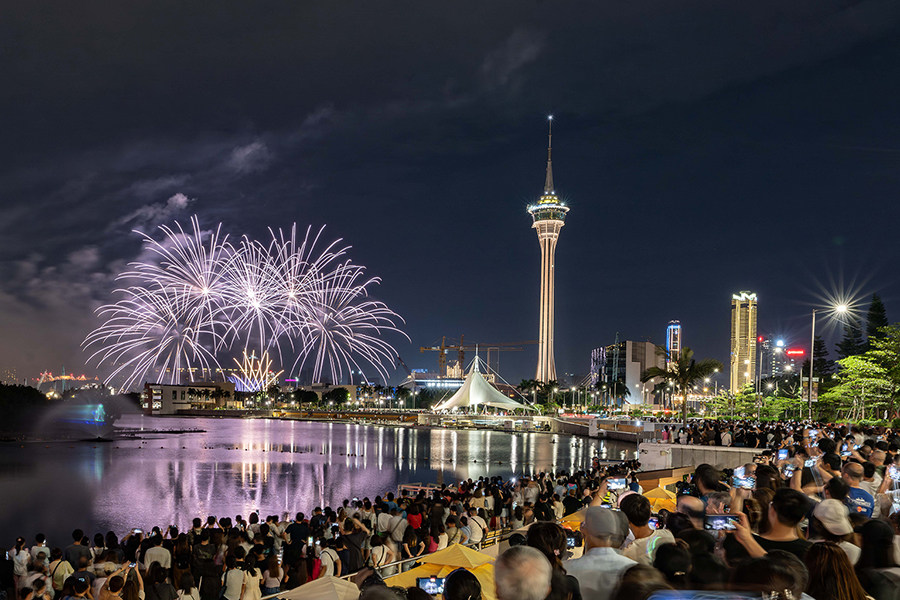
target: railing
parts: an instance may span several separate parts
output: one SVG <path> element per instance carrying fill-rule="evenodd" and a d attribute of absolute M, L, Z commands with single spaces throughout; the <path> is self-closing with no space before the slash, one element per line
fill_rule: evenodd
<path fill-rule="evenodd" d="M 467 547 L 480 550 L 498 544 L 504 540 L 506 535 L 513 532 L 508 529 L 489 530 L 485 532 L 483 538 L 480 542 L 463 544 Z M 371 567 L 378 571 L 398 566 L 397 575 L 410 569 L 403 569 L 403 565 L 411 563 L 420 562 L 427 563 L 427 558 L 431 553 L 391 562 L 381 565 Z M 272 600 L 284 595 L 287 592 L 293 590 L 286 590 L 286 591 L 262 597 L 261 600 Z M 342 579 L 349 580 L 356 575 L 356 572 L 339 577 Z"/>

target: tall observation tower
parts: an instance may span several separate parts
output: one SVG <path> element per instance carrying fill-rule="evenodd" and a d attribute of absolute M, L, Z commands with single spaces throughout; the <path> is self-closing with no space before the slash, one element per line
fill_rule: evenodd
<path fill-rule="evenodd" d="M 554 354 L 555 302 L 555 253 L 558 236 L 565 223 L 565 219 L 569 208 L 561 202 L 555 192 L 553 181 L 551 153 L 552 145 L 552 114 L 549 118 L 548 153 L 544 191 L 538 203 L 528 207 L 528 212 L 533 216 L 533 227 L 537 232 L 541 253 L 540 323 L 539 330 L 539 352 L 536 376 L 537 381 L 545 382 L 557 379 Z"/>

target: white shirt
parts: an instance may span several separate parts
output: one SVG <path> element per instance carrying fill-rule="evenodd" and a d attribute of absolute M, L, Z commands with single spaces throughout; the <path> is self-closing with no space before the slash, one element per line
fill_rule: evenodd
<path fill-rule="evenodd" d="M 671 531 L 665 529 L 656 530 L 649 536 L 644 538 L 636 539 L 623 550 L 623 556 L 630 558 L 641 564 L 652 566 L 658 546 L 669 543 L 675 543 L 675 539 Z"/>
<path fill-rule="evenodd" d="M 468 517 L 471 534 L 469 540 L 472 543 L 478 543 L 484 538 L 484 534 L 487 529 L 487 525 L 481 517 L 476 515 Z"/>
<path fill-rule="evenodd" d="M 332 576 L 336 575 L 335 571 L 338 558 L 336 553 L 333 549 L 327 548 L 322 551 L 320 555 L 322 574 L 321 576 Z"/>
<path fill-rule="evenodd" d="M 564 561 L 563 565 L 569 575 L 573 576 L 578 580 L 581 592 L 583 598 L 595 600 L 608 600 L 617 586 L 624 571 L 637 563 L 632 559 L 622 556 L 611 547 L 590 548 L 583 556 L 577 559 Z"/>
<path fill-rule="evenodd" d="M 377 518 L 377 531 L 381 533 L 382 532 L 388 532 L 390 528 L 390 523 L 391 515 L 386 512 L 381 512 Z"/>
<path fill-rule="evenodd" d="M 161 546 L 154 546 L 147 550 L 144 555 L 144 561 L 145 569 L 149 569 L 149 567 L 153 562 L 157 562 L 165 569 L 171 569 L 171 554 L 168 550 Z"/>

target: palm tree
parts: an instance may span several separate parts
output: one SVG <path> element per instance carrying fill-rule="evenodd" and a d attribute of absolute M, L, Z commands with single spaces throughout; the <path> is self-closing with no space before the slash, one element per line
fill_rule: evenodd
<path fill-rule="evenodd" d="M 651 367 L 645 370 L 641 377 L 641 382 L 646 382 L 652 379 L 659 378 L 672 383 L 681 391 L 683 403 L 683 423 L 687 427 L 687 397 L 694 384 L 712 375 L 716 370 L 725 368 L 720 362 L 714 359 L 695 360 L 693 351 L 689 348 L 685 347 L 678 356 L 673 357 L 664 352 L 669 360 L 669 368 Z"/>
<path fill-rule="evenodd" d="M 630 390 L 622 379 L 617 379 L 611 382 L 607 382 L 605 385 L 608 392 L 608 397 L 612 400 L 616 400 L 623 399 L 630 396 L 631 394 Z"/>

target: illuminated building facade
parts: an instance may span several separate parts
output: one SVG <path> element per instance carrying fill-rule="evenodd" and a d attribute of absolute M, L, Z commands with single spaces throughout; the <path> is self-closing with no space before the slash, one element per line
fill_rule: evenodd
<path fill-rule="evenodd" d="M 666 368 L 669 369 L 671 361 L 680 355 L 682 348 L 682 328 L 679 320 L 673 320 L 668 323 L 666 334 L 666 349 L 667 353 Z"/>
<path fill-rule="evenodd" d="M 730 375 L 730 389 L 731 393 L 737 393 L 747 384 L 754 384 L 756 369 L 757 317 L 757 294 L 747 291 L 742 291 L 732 296 Z"/>
<path fill-rule="evenodd" d="M 555 251 L 558 237 L 569 209 L 556 195 L 553 182 L 551 154 L 552 142 L 552 115 L 549 119 L 551 129 L 548 138 L 548 153 L 544 191 L 537 204 L 528 207 L 528 211 L 533 218 L 533 227 L 537 233 L 541 251 L 541 274 L 538 349 L 539 353 L 535 380 L 546 382 L 557 379 L 554 352 L 555 304 Z"/>

